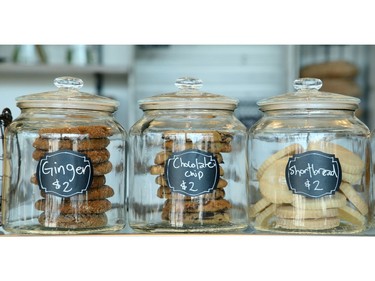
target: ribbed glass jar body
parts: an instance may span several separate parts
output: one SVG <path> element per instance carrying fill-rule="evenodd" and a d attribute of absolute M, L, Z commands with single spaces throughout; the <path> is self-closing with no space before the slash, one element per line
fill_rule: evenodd
<path fill-rule="evenodd" d="M 249 129 L 249 137 L 250 211 L 251 225 L 258 231 L 289 233 L 330 234 L 340 234 L 358 233 L 367 229 L 371 216 L 371 188 L 369 184 L 370 172 L 369 128 L 355 116 L 354 110 L 321 108 L 312 109 L 284 108 L 283 109 L 265 110 L 262 118 Z"/>
<path fill-rule="evenodd" d="M 113 117 L 112 112 L 97 110 L 65 108 L 23 108 L 20 115 L 7 128 L 5 136 L 3 198 L 3 228 L 9 233 L 46 234 L 89 233 L 117 231 L 125 227 L 125 197 L 126 147 L 127 133 Z"/>
<path fill-rule="evenodd" d="M 130 129 L 129 136 L 130 143 L 129 160 L 129 224 L 135 231 L 156 232 L 213 232 L 242 231 L 248 227 L 247 161 L 246 151 L 247 143 L 247 132 L 245 127 L 234 115 L 232 110 L 199 109 L 195 108 L 166 109 L 145 110 L 142 118 Z"/>

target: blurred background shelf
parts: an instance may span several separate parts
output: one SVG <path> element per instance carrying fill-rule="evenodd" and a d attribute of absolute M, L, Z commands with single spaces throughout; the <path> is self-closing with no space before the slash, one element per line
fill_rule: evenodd
<path fill-rule="evenodd" d="M 113 75 L 117 75 L 125 77 L 129 74 L 130 67 L 126 66 L 115 66 L 93 65 L 81 66 L 61 64 L 35 64 L 31 65 L 26 64 L 4 63 L 0 63 L 0 74 L 27 75 L 61 75 L 65 74 L 67 75 L 92 74 Z"/>

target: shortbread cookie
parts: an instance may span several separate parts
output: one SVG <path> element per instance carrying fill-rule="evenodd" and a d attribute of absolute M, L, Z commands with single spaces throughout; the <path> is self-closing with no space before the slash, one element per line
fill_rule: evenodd
<path fill-rule="evenodd" d="M 303 151 L 303 147 L 299 144 L 292 144 L 278 151 L 274 154 L 267 158 L 261 165 L 258 169 L 257 174 L 258 181 L 261 177 L 262 177 L 264 172 L 266 171 L 269 166 L 273 164 L 276 160 L 278 160 L 287 156 L 291 156 L 295 154 L 300 153 Z"/>
<path fill-rule="evenodd" d="M 48 227 L 52 227 L 68 229 L 85 229 L 98 228 L 106 226 L 108 221 L 107 217 L 105 213 L 97 214 L 81 214 L 77 215 L 73 214 L 57 215 L 58 216 L 50 215 L 46 215 L 46 213 L 42 213 L 38 218 L 39 223 L 43 226 Z"/>
<path fill-rule="evenodd" d="M 339 188 L 341 192 L 345 195 L 349 202 L 353 204 L 359 211 L 362 215 L 367 215 L 368 213 L 368 205 L 349 183 L 342 182 Z"/>
<path fill-rule="evenodd" d="M 335 192 L 335 194 L 331 195 L 324 196 L 319 198 L 309 198 L 302 195 L 296 194 L 293 195 L 292 200 L 292 204 L 295 208 L 304 209 L 310 209 L 319 210 L 333 208 L 340 208 L 346 205 L 346 198 L 343 194 L 339 192 Z"/>
<path fill-rule="evenodd" d="M 271 218 L 273 217 L 277 207 L 277 204 L 271 204 L 258 214 L 255 219 L 255 223 L 254 227 L 258 229 L 268 229 L 270 226 L 269 221 L 270 223 Z"/>
<path fill-rule="evenodd" d="M 265 198 L 270 202 L 277 204 L 286 203 L 291 203 L 293 200 L 293 193 L 289 189 L 286 181 L 285 174 L 285 170 L 289 157 L 284 157 L 273 162 L 264 172 L 262 176 L 259 181 L 259 188 L 260 192 L 263 196 Z"/>
<path fill-rule="evenodd" d="M 249 208 L 249 216 L 251 217 L 255 217 L 257 215 L 272 203 L 266 199 L 264 198 L 259 199 L 256 203 L 251 205 Z"/>
<path fill-rule="evenodd" d="M 35 204 L 35 209 L 46 212 L 60 214 L 58 213 L 65 214 L 92 214 L 103 213 L 111 209 L 111 202 L 107 199 L 83 201 L 77 200 L 79 201 L 64 200 L 63 198 L 59 198 L 55 196 L 51 195 L 43 199 L 38 200 Z"/>
<path fill-rule="evenodd" d="M 311 142 L 308 145 L 307 150 L 316 150 L 335 155 L 335 157 L 339 159 L 341 167 L 343 173 L 353 174 L 355 175 L 362 174 L 364 170 L 365 164 L 359 156 L 353 152 L 340 145 L 331 142 L 321 141 Z"/>
<path fill-rule="evenodd" d="M 342 181 L 352 184 L 355 184 L 360 183 L 363 177 L 363 173 L 353 174 L 342 172 Z"/>
<path fill-rule="evenodd" d="M 329 218 L 307 219 L 292 219 L 280 218 L 276 218 L 276 228 L 283 228 L 293 230 L 322 230 L 331 229 L 336 227 L 340 225 L 340 219 L 337 217 L 327 217 Z"/>
<path fill-rule="evenodd" d="M 290 205 L 282 205 L 284 206 L 280 206 L 276 209 L 275 216 L 276 216 L 280 218 L 293 219 L 315 219 L 319 218 L 336 217 L 338 216 L 338 210 L 337 208 L 333 208 L 311 209 L 302 209 L 296 208 Z"/>
<path fill-rule="evenodd" d="M 340 219 L 341 219 L 348 222 L 352 224 L 361 226 L 365 224 L 366 222 L 366 217 L 363 215 L 358 211 L 349 206 L 345 206 L 338 209 Z"/>

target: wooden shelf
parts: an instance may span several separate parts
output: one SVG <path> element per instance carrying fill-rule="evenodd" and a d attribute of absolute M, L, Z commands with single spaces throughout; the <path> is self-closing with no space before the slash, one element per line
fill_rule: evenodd
<path fill-rule="evenodd" d="M 76 74 L 91 74 L 114 75 L 125 76 L 129 73 L 129 68 L 124 66 L 115 66 L 93 65 L 82 66 L 70 65 L 58 65 L 40 64 L 30 65 L 7 63 L 0 63 L 0 74 L 28 74 L 26 75 L 34 74 L 54 74 L 59 75 L 63 73 L 71 75 Z"/>

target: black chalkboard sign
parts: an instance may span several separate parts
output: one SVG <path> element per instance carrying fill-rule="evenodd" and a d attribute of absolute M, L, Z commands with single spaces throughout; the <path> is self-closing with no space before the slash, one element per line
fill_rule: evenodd
<path fill-rule="evenodd" d="M 48 153 L 38 162 L 36 174 L 40 190 L 44 190 L 46 193 L 50 193 L 60 197 L 70 197 L 74 195 L 83 193 L 88 189 L 92 182 L 93 174 L 93 170 L 91 160 L 85 155 L 81 153 L 68 150 L 61 150 L 57 152 Z"/>
<path fill-rule="evenodd" d="M 334 194 L 341 184 L 342 174 L 340 163 L 338 158 L 335 158 L 335 155 L 313 150 L 315 151 L 308 151 L 300 154 L 296 154 L 288 160 L 285 173 L 287 184 L 291 191 L 296 194 L 301 194 L 307 197 L 316 198 L 322 197 L 322 196 Z"/>
<path fill-rule="evenodd" d="M 199 150 L 192 149 L 174 153 L 168 158 L 165 167 L 165 173 L 168 185 L 171 188 L 172 192 L 175 192 L 190 196 L 197 196 L 203 194 L 212 192 L 216 187 L 220 176 L 219 171 L 219 165 L 215 156 L 211 153 Z"/>

